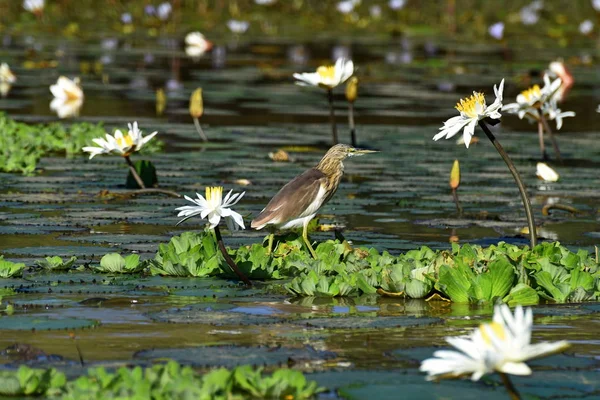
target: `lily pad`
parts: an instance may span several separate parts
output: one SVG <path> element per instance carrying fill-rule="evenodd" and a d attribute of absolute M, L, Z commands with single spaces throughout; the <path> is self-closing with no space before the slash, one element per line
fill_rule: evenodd
<path fill-rule="evenodd" d="M 336 354 L 329 351 L 320 351 L 308 346 L 296 348 L 288 347 L 244 346 L 205 346 L 203 347 L 164 349 L 143 350 L 134 354 L 134 359 L 151 360 L 172 359 L 184 364 L 189 364 L 202 367 L 223 367 L 232 368 L 239 365 L 248 364 L 257 366 L 280 365 L 285 365 L 291 362 L 315 362 L 335 358 Z"/>
<path fill-rule="evenodd" d="M 375 329 L 386 328 L 409 327 L 437 324 L 443 322 L 441 318 L 427 317 L 399 316 L 400 317 L 336 317 L 327 318 L 312 318 L 299 320 L 295 320 L 294 323 L 313 327 L 332 329 Z"/>
<path fill-rule="evenodd" d="M 0 330 L 37 330 L 41 331 L 46 330 L 52 330 L 79 329 L 93 327 L 99 324 L 97 321 L 89 319 L 72 318 L 54 319 L 42 316 L 33 316 L 15 315 L 13 316 L 4 316 L 0 317 Z"/>

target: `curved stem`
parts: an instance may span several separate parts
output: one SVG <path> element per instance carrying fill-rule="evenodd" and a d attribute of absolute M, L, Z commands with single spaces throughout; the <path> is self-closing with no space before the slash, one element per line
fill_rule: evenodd
<path fill-rule="evenodd" d="M 521 396 L 520 395 L 514 386 L 507 374 L 501 372 L 497 373 L 500 375 L 502 382 L 504 385 L 511 399 L 512 400 L 521 400 Z"/>
<path fill-rule="evenodd" d="M 330 120 L 332 132 L 332 141 L 333 141 L 332 145 L 334 145 L 338 143 L 337 127 L 336 126 L 335 115 L 333 99 L 333 93 L 331 89 L 328 89 L 328 98 L 330 109 Z"/>
<path fill-rule="evenodd" d="M 549 125 L 540 108 L 538 111 L 539 118 L 551 141 L 554 151 L 559 162 L 562 164 L 563 162 L 558 145 L 558 144 L 552 130 Z"/>
<path fill-rule="evenodd" d="M 209 140 L 201 127 L 200 122 L 199 124 L 199 119 L 194 117 L 193 119 L 195 127 L 202 140 L 206 142 Z"/>
<path fill-rule="evenodd" d="M 138 185 L 141 189 L 146 189 L 142 179 L 141 178 L 138 174 L 135 167 L 131 161 L 129 156 L 124 156 L 125 160 L 129 167 L 132 174 Z"/>
<path fill-rule="evenodd" d="M 571 206 L 563 204 L 557 203 L 553 204 L 549 204 L 545 205 L 542 209 L 542 214 L 547 217 L 550 213 L 549 210 L 554 209 L 566 211 L 574 214 L 581 213 L 581 211 Z"/>
<path fill-rule="evenodd" d="M 164 189 L 154 188 L 144 188 L 146 189 L 141 189 L 130 191 L 124 194 L 132 195 L 141 194 L 149 194 L 156 193 L 168 195 L 173 197 L 180 198 L 182 197 L 182 195 L 176 192 Z"/>
<path fill-rule="evenodd" d="M 229 255 L 224 245 L 220 231 L 218 225 L 214 229 L 214 230 L 219 248 L 225 259 L 227 263 L 243 282 L 248 286 L 252 286 L 252 284 L 248 278 L 246 277 Z"/>
<path fill-rule="evenodd" d="M 349 115 L 348 113 L 349 124 L 351 136 L 351 144 L 353 147 L 357 147 L 356 132 L 355 128 L 354 115 L 354 109 L 353 102 L 349 102 Z"/>
<path fill-rule="evenodd" d="M 535 247 L 537 243 L 536 234 L 536 229 L 533 215 L 529 199 L 525 187 L 517 170 L 512 161 L 501 145 L 497 140 L 483 120 L 479 121 L 479 125 L 487 136 L 503 159 L 510 171 L 518 187 L 525 210 L 528 223 L 530 239 L 530 244 L 531 248 Z"/>

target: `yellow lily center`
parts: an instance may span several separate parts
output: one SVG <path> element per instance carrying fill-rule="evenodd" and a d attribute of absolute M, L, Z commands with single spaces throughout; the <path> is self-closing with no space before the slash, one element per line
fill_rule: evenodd
<path fill-rule="evenodd" d="M 534 99 L 539 99 L 541 96 L 541 91 L 540 87 L 537 84 L 532 87 L 522 92 L 521 93 L 521 94 L 525 99 L 528 103 L 529 102 Z"/>
<path fill-rule="evenodd" d="M 217 202 L 215 203 L 220 203 L 222 198 L 223 187 L 206 187 L 206 191 L 205 193 L 206 197 L 206 201 L 210 203 Z"/>
<path fill-rule="evenodd" d="M 492 341 L 490 336 L 486 327 L 489 327 L 495 336 L 500 340 L 504 340 L 506 336 L 505 331 L 503 325 L 497 322 L 490 322 L 492 323 L 484 324 L 480 325 L 479 329 L 481 333 L 482 337 L 486 344 L 491 345 Z"/>
<path fill-rule="evenodd" d="M 483 93 L 475 93 L 469 97 L 465 99 L 461 99 L 457 104 L 455 108 L 460 112 L 464 114 L 470 118 L 476 118 L 478 115 L 478 113 L 484 110 L 486 105 L 485 100 Z"/>
<path fill-rule="evenodd" d="M 334 79 L 335 75 L 335 67 L 333 66 L 321 66 L 317 68 L 317 72 L 322 80 L 326 80 L 326 79 L 330 80 Z"/>
<path fill-rule="evenodd" d="M 133 146 L 134 143 L 133 140 L 130 135 L 126 135 L 120 138 L 117 138 L 117 144 L 122 148 L 129 147 Z"/>

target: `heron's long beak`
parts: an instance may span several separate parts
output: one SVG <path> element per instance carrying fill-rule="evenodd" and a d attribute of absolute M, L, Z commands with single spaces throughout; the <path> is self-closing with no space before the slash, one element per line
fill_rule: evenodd
<path fill-rule="evenodd" d="M 379 151 L 363 149 L 354 149 L 354 151 L 349 155 L 356 156 L 361 156 L 365 154 L 374 153 L 380 152 Z"/>

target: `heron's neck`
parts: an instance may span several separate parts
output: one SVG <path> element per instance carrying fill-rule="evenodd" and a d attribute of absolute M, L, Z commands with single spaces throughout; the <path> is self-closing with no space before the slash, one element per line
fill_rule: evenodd
<path fill-rule="evenodd" d="M 339 175 L 343 174 L 344 170 L 344 165 L 341 159 L 328 159 L 324 157 L 315 168 L 322 172 L 327 176 L 332 176 Z"/>

